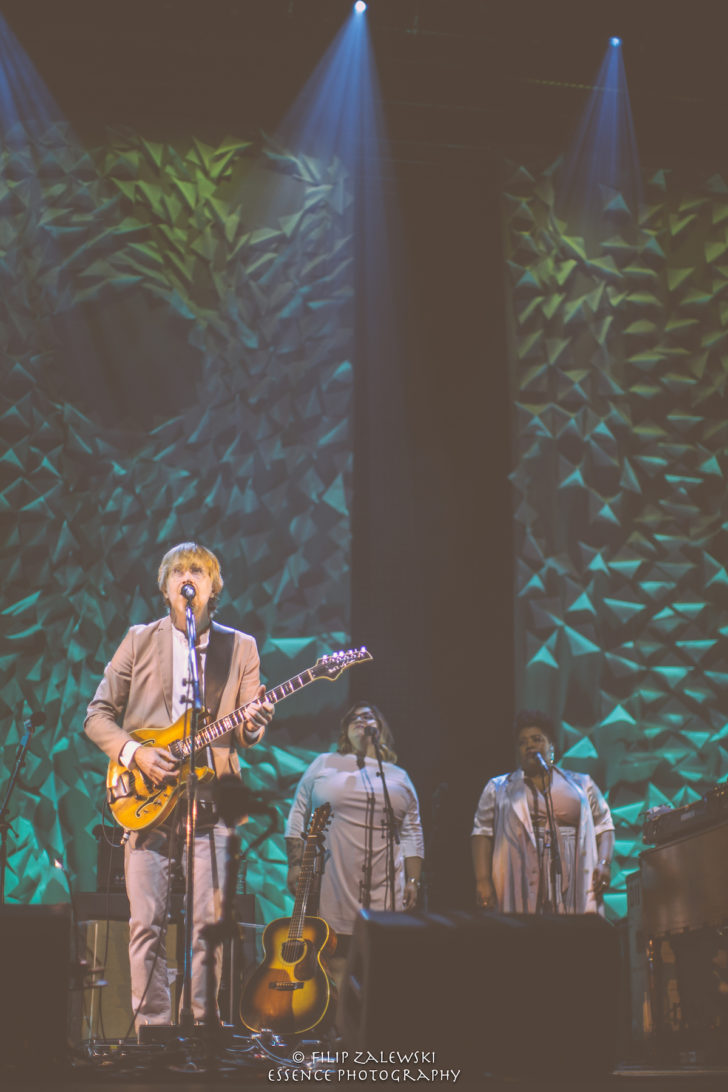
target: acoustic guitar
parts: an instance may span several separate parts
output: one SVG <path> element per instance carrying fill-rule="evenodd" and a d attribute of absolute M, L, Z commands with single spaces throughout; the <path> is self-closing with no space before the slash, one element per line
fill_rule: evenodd
<path fill-rule="evenodd" d="M 167 729 L 138 729 L 129 735 L 143 745 L 167 748 L 180 765 L 174 778 L 157 787 L 136 767 L 129 769 L 112 760 L 108 767 L 106 782 L 107 800 L 113 817 L 125 829 L 134 831 L 157 826 L 168 818 L 182 797 L 190 771 L 191 742 L 187 726 L 190 713 L 186 713 Z M 314 666 L 266 692 L 263 700 L 275 705 L 318 679 L 336 680 L 348 667 L 374 659 L 366 647 L 333 653 L 320 657 Z M 245 721 L 251 701 L 201 728 L 195 735 L 195 753 Z M 213 769 L 195 764 L 195 769 L 200 782 L 210 781 L 215 775 Z"/>
<path fill-rule="evenodd" d="M 281 1035 L 297 1035 L 311 1030 L 324 1021 L 336 993 L 325 966 L 325 958 L 336 950 L 336 936 L 323 918 L 305 915 L 314 875 L 315 853 L 331 814 L 331 806 L 327 802 L 314 810 L 307 835 L 292 916 L 275 920 L 266 926 L 263 936 L 264 960 L 253 973 L 243 991 L 240 1008 L 241 1021 L 253 1032 L 269 1030 Z"/>

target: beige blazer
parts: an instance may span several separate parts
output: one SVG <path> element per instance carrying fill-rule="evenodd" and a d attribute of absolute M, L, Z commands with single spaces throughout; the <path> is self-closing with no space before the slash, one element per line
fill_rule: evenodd
<path fill-rule="evenodd" d="M 172 654 L 172 622 L 169 616 L 149 624 L 131 626 L 108 665 L 94 697 L 88 707 L 83 730 L 110 758 L 116 761 L 131 732 L 140 729 L 164 729 L 171 724 L 173 681 Z M 259 685 L 259 657 L 255 638 L 235 629 L 231 667 L 222 693 L 217 716 L 224 716 L 255 698 Z M 239 762 L 231 732 L 211 744 L 216 774 L 239 773 Z M 234 730 L 237 743 L 246 748 L 242 724 Z"/>

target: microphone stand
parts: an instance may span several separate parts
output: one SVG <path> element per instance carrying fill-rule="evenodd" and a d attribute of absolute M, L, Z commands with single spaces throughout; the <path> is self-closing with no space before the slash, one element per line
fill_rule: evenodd
<path fill-rule="evenodd" d="M 381 780 L 384 800 L 385 820 L 385 828 L 387 832 L 387 880 L 389 888 L 391 909 L 396 911 L 395 891 L 394 844 L 400 845 L 400 838 L 397 830 L 392 806 L 384 772 L 378 731 L 371 731 L 370 737 L 375 753 Z"/>
<path fill-rule="evenodd" d="M 215 801 L 220 816 L 227 828 L 226 867 L 222 898 L 221 915 L 218 921 L 207 924 L 200 932 L 206 946 L 205 966 L 206 974 L 205 1031 L 208 1070 L 214 1071 L 221 1043 L 221 1029 L 218 1017 L 216 989 L 216 951 L 221 944 L 239 937 L 240 931 L 237 923 L 235 897 L 238 873 L 243 859 L 241 852 L 241 838 L 236 829 L 240 823 L 247 819 L 251 802 L 251 794 L 236 775 L 223 775 L 216 784 Z"/>
<path fill-rule="evenodd" d="M 37 715 L 29 718 L 23 722 L 23 728 L 24 734 L 19 744 L 14 767 L 0 809 L 0 905 L 5 905 L 5 876 L 7 864 L 7 849 L 6 838 L 7 832 L 13 830 L 7 817 L 9 808 L 10 799 L 25 760 L 35 726 L 40 722 Z"/>
<path fill-rule="evenodd" d="M 180 1025 L 187 1034 L 192 1035 L 194 1027 L 194 1014 L 192 1006 L 192 965 L 194 886 L 194 851 L 197 815 L 196 735 L 198 729 L 199 715 L 202 709 L 196 648 L 196 622 L 189 599 L 185 607 L 188 650 L 188 680 L 192 690 L 192 702 L 188 714 L 188 734 L 190 742 L 189 770 L 186 785 L 187 791 L 186 844 L 186 874 L 184 948 L 182 1002 L 180 1013 Z"/>
<path fill-rule="evenodd" d="M 544 795 L 550 839 L 550 868 L 552 892 L 554 911 L 558 913 L 559 902 L 563 903 L 563 898 L 561 892 L 562 866 L 556 825 L 554 817 L 551 789 L 551 767 L 547 767 L 547 778 L 544 790 Z M 546 766 L 545 760 L 542 759 L 543 765 Z"/>

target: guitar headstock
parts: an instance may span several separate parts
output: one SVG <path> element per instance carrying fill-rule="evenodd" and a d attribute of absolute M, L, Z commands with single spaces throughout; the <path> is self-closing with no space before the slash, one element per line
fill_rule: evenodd
<path fill-rule="evenodd" d="M 356 664 L 373 660 L 372 656 L 364 646 L 360 648 L 334 652 L 320 657 L 312 669 L 312 674 L 317 678 L 327 678 L 331 680 L 337 679 L 343 671 Z"/>
<path fill-rule="evenodd" d="M 331 816 L 332 811 L 331 804 L 327 802 L 316 808 L 312 816 L 308 831 L 307 838 L 317 838 L 325 831 Z"/>

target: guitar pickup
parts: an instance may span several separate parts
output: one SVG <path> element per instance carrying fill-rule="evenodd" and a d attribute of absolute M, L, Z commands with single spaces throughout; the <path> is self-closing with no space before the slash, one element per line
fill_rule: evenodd
<path fill-rule="evenodd" d="M 304 983 L 300 982 L 269 982 L 268 985 L 270 989 L 286 991 L 291 991 L 301 989 L 304 987 Z"/>
<path fill-rule="evenodd" d="M 107 801 L 110 805 L 119 800 L 127 798 L 134 795 L 134 789 L 133 776 L 129 770 L 123 772 L 114 780 L 113 784 L 107 787 Z"/>

